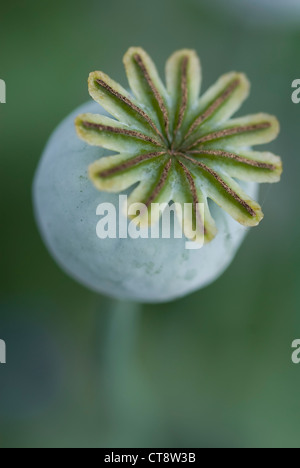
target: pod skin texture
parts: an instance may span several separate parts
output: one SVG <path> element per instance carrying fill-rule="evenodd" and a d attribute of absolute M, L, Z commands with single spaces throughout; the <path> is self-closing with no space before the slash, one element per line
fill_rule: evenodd
<path fill-rule="evenodd" d="M 88 167 L 102 156 L 107 155 L 107 150 L 90 146 L 78 139 L 73 122 L 78 114 L 87 113 L 107 114 L 97 103 L 89 102 L 77 109 L 62 122 L 50 138 L 42 157 L 34 180 L 34 205 L 37 222 L 42 236 L 51 254 L 66 273 L 87 287 L 94 291 L 116 298 L 148 303 L 156 303 L 174 300 L 206 286 L 216 280 L 231 263 L 248 230 L 235 221 L 215 204 L 211 206 L 212 215 L 216 222 L 218 233 L 215 239 L 198 250 L 186 250 L 186 239 L 141 239 L 121 238 L 100 240 L 96 234 L 96 227 L 100 218 L 95 214 L 99 203 L 111 203 L 117 208 L 119 204 L 119 194 L 106 193 L 97 191 L 88 177 Z M 251 198 L 257 199 L 258 191 L 258 184 L 241 182 L 241 186 Z"/>

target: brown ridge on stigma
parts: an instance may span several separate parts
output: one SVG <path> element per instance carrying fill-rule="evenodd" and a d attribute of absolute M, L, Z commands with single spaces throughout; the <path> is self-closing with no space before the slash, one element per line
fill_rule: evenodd
<path fill-rule="evenodd" d="M 142 59 L 140 55 L 135 53 L 134 58 L 134 59 L 138 65 L 148 84 L 156 100 L 163 115 L 165 127 L 167 133 L 168 135 L 169 127 L 169 121 L 168 112 L 162 97 L 161 96 L 154 84 Z"/>
<path fill-rule="evenodd" d="M 117 166 L 98 173 L 96 175 L 102 178 L 107 178 L 121 172 L 131 168 L 145 161 L 150 159 L 154 159 L 156 157 L 161 156 L 166 153 L 162 152 L 151 152 L 153 153 L 149 153 L 141 155 L 140 155 Z"/>
<path fill-rule="evenodd" d="M 219 150 L 200 150 L 196 151 L 190 151 L 189 154 L 194 155 L 204 156 L 206 155 L 210 156 L 214 156 L 223 158 L 237 161 L 237 162 L 245 164 L 254 167 L 270 170 L 275 170 L 277 166 L 270 164 L 261 162 L 240 156 L 236 154 L 225 151 Z"/>
<path fill-rule="evenodd" d="M 251 132 L 268 128 L 272 127 L 271 126 L 270 122 L 266 122 L 247 126 L 243 126 L 225 129 L 207 135 L 199 139 L 188 148 L 193 148 L 199 144 L 205 143 L 209 141 L 215 140 L 223 138 L 230 136 L 237 135 L 243 133 Z"/>
<path fill-rule="evenodd" d="M 157 197 L 165 185 L 168 176 L 172 165 L 172 159 L 170 159 L 165 166 L 163 171 L 159 182 L 155 188 L 153 192 L 149 198 L 145 203 L 146 207 L 148 208 L 153 202 Z"/>
<path fill-rule="evenodd" d="M 198 127 L 207 119 L 227 100 L 240 84 L 240 80 L 236 79 L 236 80 L 232 82 L 219 98 L 216 99 L 204 113 L 197 118 L 190 128 L 186 136 L 186 138 L 188 138 L 194 130 Z"/>
<path fill-rule="evenodd" d="M 96 83 L 125 104 L 140 115 L 152 128 L 163 141 L 164 139 L 161 133 L 152 120 L 141 108 L 137 106 L 129 99 L 125 96 L 115 90 L 111 87 L 104 81 L 100 79 L 96 79 Z"/>
<path fill-rule="evenodd" d="M 184 57 L 182 64 L 181 73 L 181 103 L 178 120 L 177 126 L 175 131 L 175 135 L 176 135 L 180 128 L 182 124 L 185 113 L 187 108 L 188 100 L 188 96 L 187 75 L 187 69 L 189 61 L 188 57 Z"/>
<path fill-rule="evenodd" d="M 82 124 L 84 127 L 93 129 L 112 133 L 131 137 L 139 139 L 154 144 L 152 145 L 161 146 L 161 143 L 154 139 L 145 135 L 142 133 L 135 131 L 125 129 L 116 127 L 109 126 L 101 124 L 94 123 L 86 121 L 83 121 Z"/>
<path fill-rule="evenodd" d="M 192 163 L 199 167 L 212 176 L 232 198 L 234 198 L 236 202 L 238 202 L 252 217 L 256 217 L 256 213 L 250 205 L 245 201 L 225 183 L 223 179 L 212 169 L 207 166 L 201 162 L 194 159 L 190 157 L 183 153 L 182 152 L 181 156 Z"/>
<path fill-rule="evenodd" d="M 203 231 L 205 235 L 207 232 L 202 220 L 201 217 L 199 210 L 198 211 L 199 200 L 195 183 L 193 178 L 190 172 L 186 166 L 180 161 L 178 161 L 179 164 L 182 168 L 186 176 L 189 185 L 193 200 L 193 209 L 195 213 L 197 221 L 197 227 L 200 227 Z"/>

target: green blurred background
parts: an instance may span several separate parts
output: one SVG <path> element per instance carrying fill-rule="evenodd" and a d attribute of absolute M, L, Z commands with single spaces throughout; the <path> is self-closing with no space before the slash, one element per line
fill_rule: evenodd
<path fill-rule="evenodd" d="M 300 169 L 299 146 L 300 107 L 291 102 L 291 82 L 300 76 L 299 56 L 300 26 L 299 9 L 289 11 L 286 3 L 285 16 L 275 14 L 280 0 L 272 2 L 269 11 L 248 0 L 236 1 L 165 0 L 59 1 L 15 1 L 0 4 L 0 77 L 7 83 L 7 105 L 0 104 L 1 182 L 0 186 L 1 230 L 0 337 L 7 342 L 8 364 L 0 366 L 0 447 L 300 447 L 300 367 L 291 363 L 291 342 L 300 336 L 299 173 Z M 260 227 L 252 230 L 233 264 L 223 277 L 211 286 L 175 303 L 143 306 L 115 302 L 89 292 L 69 278 L 58 268 L 45 249 L 34 222 L 31 198 L 32 179 L 45 143 L 55 126 L 73 109 L 88 99 L 86 79 L 90 71 L 101 69 L 126 86 L 121 58 L 130 45 L 142 46 L 151 54 L 162 72 L 165 60 L 175 49 L 185 47 L 195 48 L 201 56 L 205 89 L 223 73 L 233 70 L 245 71 L 252 82 L 252 96 L 243 107 L 242 114 L 264 111 L 278 115 L 282 128 L 281 137 L 269 148 L 283 157 L 285 169 L 282 184 L 262 188 L 261 199 L 266 216 Z"/>

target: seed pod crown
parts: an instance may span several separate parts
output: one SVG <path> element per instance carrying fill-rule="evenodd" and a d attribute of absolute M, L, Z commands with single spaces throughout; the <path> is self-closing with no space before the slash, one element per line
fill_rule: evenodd
<path fill-rule="evenodd" d="M 268 143 L 275 139 L 279 132 L 279 123 L 275 117 L 262 113 L 234 119 L 232 117 L 248 96 L 250 86 L 245 74 L 234 72 L 224 75 L 200 97 L 201 69 L 199 58 L 194 50 L 179 50 L 171 56 L 166 65 L 166 87 L 163 83 L 152 60 L 142 48 L 130 48 L 123 59 L 132 94 L 102 72 L 92 72 L 88 78 L 90 96 L 115 118 L 92 114 L 80 114 L 75 121 L 78 136 L 90 145 L 103 147 L 116 153 L 96 161 L 89 169 L 89 175 L 97 189 L 110 192 L 120 192 L 135 185 L 127 203 L 143 203 L 148 209 L 143 218 L 144 226 L 157 221 L 161 212 L 151 213 L 151 203 L 168 203 L 172 201 L 182 206 L 187 203 L 192 204 L 193 210 L 186 212 L 182 222 L 183 230 L 187 238 L 195 239 L 195 226 L 203 228 L 206 243 L 215 237 L 217 230 L 208 205 L 209 199 L 216 203 L 238 222 L 246 226 L 257 226 L 263 217 L 261 206 L 244 192 L 237 180 L 272 183 L 279 181 L 282 171 L 281 159 L 270 152 L 253 151 L 252 146 Z"/>

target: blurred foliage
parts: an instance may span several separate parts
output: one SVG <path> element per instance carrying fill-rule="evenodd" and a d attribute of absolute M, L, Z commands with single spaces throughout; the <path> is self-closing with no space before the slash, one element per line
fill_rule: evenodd
<path fill-rule="evenodd" d="M 7 104 L 0 107 L 1 163 L 0 205 L 1 210 L 0 337 L 7 342 L 9 364 L 0 367 L 0 447 L 299 447 L 300 426 L 299 409 L 300 369 L 291 364 L 291 342 L 300 336 L 299 240 L 300 224 L 298 217 L 300 159 L 298 153 L 300 107 L 291 103 L 291 83 L 299 74 L 299 26 L 256 23 L 231 14 L 230 7 L 221 10 L 216 2 L 193 0 L 111 1 L 91 0 L 87 3 L 74 0 L 34 2 L 18 0 L 1 4 L 0 29 L 0 77 L 7 82 Z M 276 114 L 282 123 L 281 138 L 271 146 L 284 159 L 285 173 L 281 184 L 263 188 L 261 198 L 266 217 L 261 226 L 251 232 L 232 266 L 220 280 L 208 288 L 172 304 L 145 306 L 118 303 L 92 294 L 63 274 L 47 253 L 35 226 L 31 200 L 32 178 L 47 138 L 63 117 L 88 98 L 86 80 L 90 71 L 100 68 L 126 86 L 121 56 L 131 44 L 142 46 L 154 57 L 162 73 L 165 60 L 176 48 L 195 47 L 202 59 L 205 89 L 223 73 L 235 69 L 247 72 L 252 84 L 252 94 L 241 113 L 264 111 Z"/>

